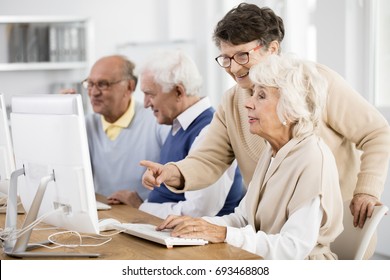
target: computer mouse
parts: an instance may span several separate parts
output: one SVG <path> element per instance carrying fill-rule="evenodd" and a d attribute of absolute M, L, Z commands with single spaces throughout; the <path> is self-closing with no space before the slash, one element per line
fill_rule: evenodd
<path fill-rule="evenodd" d="M 100 232 L 112 230 L 117 230 L 116 225 L 118 225 L 122 223 L 117 220 L 112 218 L 105 218 L 107 219 L 103 219 L 99 220 L 99 230 Z"/>

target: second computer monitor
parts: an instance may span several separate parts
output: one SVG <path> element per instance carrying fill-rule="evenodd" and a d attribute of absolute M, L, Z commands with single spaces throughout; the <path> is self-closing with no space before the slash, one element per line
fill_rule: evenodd
<path fill-rule="evenodd" d="M 88 233 L 99 233 L 95 196 L 85 123 L 81 95 L 31 95 L 25 96 L 15 96 L 12 100 L 12 109 L 11 116 L 12 134 L 16 164 L 16 170 L 24 169 L 24 174 L 18 178 L 18 193 L 26 211 L 29 211 L 35 196 L 39 191 L 38 186 L 42 185 L 43 180 L 47 180 L 47 185 L 39 210 L 38 216 L 47 215 L 44 221 L 48 223 L 65 229 Z"/>
<path fill-rule="evenodd" d="M 0 193 L 5 196 L 8 192 L 8 188 L 11 174 L 15 169 L 15 164 L 12 144 L 10 135 L 9 124 L 6 112 L 6 107 L 4 97 L 0 92 Z"/>

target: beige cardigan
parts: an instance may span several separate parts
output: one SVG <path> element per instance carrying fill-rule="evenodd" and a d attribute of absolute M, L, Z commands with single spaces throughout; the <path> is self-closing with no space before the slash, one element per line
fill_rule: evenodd
<path fill-rule="evenodd" d="M 390 152 L 390 129 L 388 123 L 381 114 L 360 95 L 350 87 L 342 77 L 330 69 L 322 65 L 318 65 L 318 71 L 328 79 L 329 88 L 320 131 L 320 135 L 332 151 L 335 156 L 340 178 L 341 191 L 344 200 L 351 199 L 354 193 L 364 193 L 380 198 L 386 177 Z M 265 140 L 256 135 L 252 135 L 249 130 L 247 111 L 244 106 L 245 99 L 249 96 L 250 92 L 236 85 L 225 94 L 215 114 L 203 143 L 185 159 L 176 163 L 184 177 L 185 183 L 184 191 L 206 187 L 217 180 L 232 162 L 236 158 L 245 183 L 247 187 L 252 178 L 258 160 L 265 146 Z"/>
<path fill-rule="evenodd" d="M 338 174 L 333 154 L 330 150 L 318 136 L 312 135 L 302 139 L 293 138 L 277 152 L 272 163 L 269 168 L 272 153 L 271 146 L 267 145 L 258 163 L 247 193 L 233 214 L 221 217 L 206 217 L 209 222 L 227 226 L 242 228 L 249 224 L 256 232 L 261 231 L 271 235 L 279 234 L 289 217 L 303 206 L 309 204 L 315 197 L 320 197 L 321 208 L 323 209 L 323 217 L 318 233 L 317 243 L 312 250 L 306 257 L 310 259 L 336 259 L 335 255 L 330 250 L 330 245 L 343 229 L 343 204 L 339 185 Z M 246 240 L 240 245 L 244 249 L 258 247 L 253 244 L 256 240 L 236 236 L 228 231 L 226 242 L 233 244 L 238 240 Z M 274 252 L 270 255 L 278 256 L 278 252 Z M 261 251 L 257 252 L 255 253 L 262 255 Z M 244 234 L 239 231 L 235 234 Z M 264 236 L 260 235 L 260 239 Z"/>

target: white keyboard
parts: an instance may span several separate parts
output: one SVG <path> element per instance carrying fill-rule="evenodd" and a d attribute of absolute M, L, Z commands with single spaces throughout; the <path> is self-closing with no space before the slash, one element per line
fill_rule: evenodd
<path fill-rule="evenodd" d="M 0 206 L 6 205 L 7 203 L 8 195 L 0 191 Z"/>
<path fill-rule="evenodd" d="M 158 231 L 155 230 L 156 226 L 155 225 L 147 224 L 124 223 L 115 226 L 125 233 L 158 243 L 164 245 L 168 248 L 172 248 L 174 246 L 202 245 L 204 245 L 209 242 L 203 239 L 191 238 L 186 238 L 170 237 L 170 230 Z"/>
<path fill-rule="evenodd" d="M 111 208 L 111 206 L 102 202 L 98 201 L 96 201 L 96 204 L 97 210 L 110 210 Z"/>

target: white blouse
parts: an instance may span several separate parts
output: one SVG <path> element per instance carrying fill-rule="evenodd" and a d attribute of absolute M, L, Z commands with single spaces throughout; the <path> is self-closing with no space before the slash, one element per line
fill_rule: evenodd
<path fill-rule="evenodd" d="M 321 220 L 322 220 L 323 210 L 320 204 L 320 197 L 318 196 L 291 215 L 282 228 L 280 233 L 276 234 L 268 234 L 262 231 L 256 232 L 247 222 L 246 213 L 242 212 L 245 208 L 245 199 L 242 200 L 240 205 L 236 208 L 235 213 L 221 217 L 202 217 L 206 220 L 211 223 L 223 226 L 227 226 L 227 235 L 225 241 L 229 244 L 259 255 L 266 259 L 305 259 L 313 249 L 316 244 L 318 237 Z"/>

